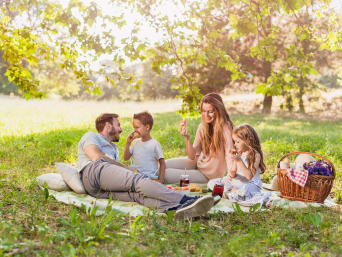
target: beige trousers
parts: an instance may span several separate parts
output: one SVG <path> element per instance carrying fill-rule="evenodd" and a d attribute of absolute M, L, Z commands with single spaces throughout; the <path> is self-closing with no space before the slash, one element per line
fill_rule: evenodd
<path fill-rule="evenodd" d="M 178 206 L 184 194 L 171 190 L 165 186 L 148 178 L 148 177 L 141 174 L 135 173 L 125 168 L 112 164 L 101 159 L 101 160 L 90 162 L 82 171 L 82 182 L 87 193 L 92 196 L 98 198 L 103 198 L 107 199 L 111 195 L 113 200 L 117 200 L 129 202 L 136 202 L 147 207 L 156 208 L 159 212 L 164 212 L 174 207 Z"/>
<path fill-rule="evenodd" d="M 182 157 L 178 158 L 170 159 L 166 160 L 166 167 L 164 181 L 165 184 L 170 184 L 179 183 L 181 174 L 185 174 L 189 175 L 190 179 L 190 183 L 206 183 L 208 182 L 208 178 L 203 175 L 197 168 L 196 161 L 188 159 L 188 157 Z"/>

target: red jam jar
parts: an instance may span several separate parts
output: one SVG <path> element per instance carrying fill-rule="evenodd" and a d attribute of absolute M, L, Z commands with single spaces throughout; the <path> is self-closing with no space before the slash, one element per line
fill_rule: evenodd
<path fill-rule="evenodd" d="M 184 187 L 189 185 L 190 181 L 189 179 L 189 175 L 181 175 L 180 178 L 180 187 Z"/>
<path fill-rule="evenodd" d="M 223 197 L 224 188 L 224 184 L 217 183 L 216 185 L 215 183 L 215 185 L 212 192 L 212 196 L 220 195 L 218 196 Z"/>

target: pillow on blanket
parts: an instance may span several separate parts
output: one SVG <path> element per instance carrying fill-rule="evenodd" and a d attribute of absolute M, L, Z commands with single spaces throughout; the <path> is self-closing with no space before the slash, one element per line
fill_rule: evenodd
<path fill-rule="evenodd" d="M 70 189 L 66 183 L 64 181 L 61 175 L 56 173 L 49 173 L 38 176 L 36 179 L 38 184 L 39 185 L 43 187 L 45 182 L 50 190 L 51 189 L 57 191 L 69 191 Z"/>
<path fill-rule="evenodd" d="M 80 194 L 84 194 L 86 193 L 82 183 L 80 179 L 80 176 L 76 168 L 68 164 L 62 163 L 57 163 L 55 164 L 57 169 L 60 173 L 62 175 L 63 179 L 68 186 L 76 193 Z"/>

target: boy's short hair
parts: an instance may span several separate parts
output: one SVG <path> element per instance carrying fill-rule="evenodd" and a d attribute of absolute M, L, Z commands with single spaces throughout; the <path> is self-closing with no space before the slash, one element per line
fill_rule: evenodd
<path fill-rule="evenodd" d="M 149 112 L 145 111 L 143 112 L 139 112 L 141 113 L 134 114 L 133 119 L 135 119 L 139 120 L 142 124 L 146 126 L 147 125 L 151 126 L 150 127 L 150 131 L 152 129 L 153 125 L 153 118 L 151 114 Z"/>
<path fill-rule="evenodd" d="M 95 125 L 98 132 L 102 132 L 105 126 L 106 122 L 113 124 L 113 119 L 119 117 L 119 115 L 114 113 L 105 113 L 103 114 L 102 114 L 96 118 Z"/>

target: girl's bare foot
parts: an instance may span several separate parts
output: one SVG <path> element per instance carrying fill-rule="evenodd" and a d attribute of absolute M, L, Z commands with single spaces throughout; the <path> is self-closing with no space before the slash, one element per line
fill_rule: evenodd
<path fill-rule="evenodd" d="M 272 208 L 271 207 L 273 203 L 273 202 L 274 201 L 270 200 L 264 205 L 268 208 Z"/>

